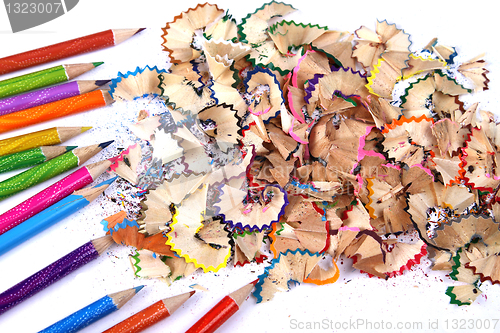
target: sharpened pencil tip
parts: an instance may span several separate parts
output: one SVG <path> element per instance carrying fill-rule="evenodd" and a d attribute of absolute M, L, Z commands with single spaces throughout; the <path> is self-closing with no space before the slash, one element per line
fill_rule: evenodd
<path fill-rule="evenodd" d="M 135 287 L 134 288 L 136 293 L 137 293 L 144 288 L 144 285 L 139 286 Z"/>
<path fill-rule="evenodd" d="M 116 176 L 100 183 L 97 185 L 95 186 L 97 187 L 106 186 L 104 185 L 109 185 L 114 182 L 118 177 L 119 179 L 119 176 Z"/>
<path fill-rule="evenodd" d="M 114 142 L 114 140 L 110 140 L 112 141 L 104 142 L 99 144 L 99 148 L 103 149 L 105 148 Z"/>
<path fill-rule="evenodd" d="M 190 294 L 190 298 L 196 291 L 194 290 L 189 293 Z"/>
<path fill-rule="evenodd" d="M 257 279 L 253 281 L 249 284 L 253 284 L 255 286 L 259 280 L 260 279 Z"/>
<path fill-rule="evenodd" d="M 112 80 L 96 80 L 95 83 L 96 86 L 102 86 L 110 82 Z"/>
<path fill-rule="evenodd" d="M 79 146 L 66 146 L 66 151 L 70 151 L 78 147 Z"/>
<path fill-rule="evenodd" d="M 146 29 L 147 28 L 141 28 L 133 35 L 137 34 Z"/>
<path fill-rule="evenodd" d="M 81 133 L 86 132 L 88 130 L 92 129 L 92 127 L 82 127 L 81 129 Z"/>
<path fill-rule="evenodd" d="M 94 67 L 97 67 L 105 63 L 103 62 L 94 62 L 92 63 Z"/>

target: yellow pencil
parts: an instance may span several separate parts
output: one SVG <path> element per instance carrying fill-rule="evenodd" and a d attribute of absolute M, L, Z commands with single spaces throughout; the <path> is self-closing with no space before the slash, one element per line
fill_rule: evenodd
<path fill-rule="evenodd" d="M 0 140 L 0 156 L 14 153 L 38 147 L 54 145 L 59 144 L 68 140 L 92 128 L 93 127 L 55 127 L 47 129 L 22 135 L 2 140 Z"/>

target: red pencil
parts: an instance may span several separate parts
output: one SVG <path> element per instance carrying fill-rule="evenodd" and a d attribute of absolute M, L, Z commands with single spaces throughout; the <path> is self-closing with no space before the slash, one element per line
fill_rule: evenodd
<path fill-rule="evenodd" d="M 161 300 L 144 309 L 103 332 L 104 333 L 137 333 L 168 317 L 195 293 L 195 291 L 190 291 L 192 292 L 182 294 Z"/>
<path fill-rule="evenodd" d="M 112 29 L 86 36 L 70 40 L 33 50 L 11 56 L 0 58 L 0 75 L 16 71 L 21 69 L 30 67 L 92 51 L 119 44 L 144 29 Z"/>
<path fill-rule="evenodd" d="M 236 312 L 238 311 L 240 306 L 243 302 L 250 294 L 257 281 L 256 280 L 233 292 L 225 297 L 191 327 L 186 333 L 213 333 Z"/>

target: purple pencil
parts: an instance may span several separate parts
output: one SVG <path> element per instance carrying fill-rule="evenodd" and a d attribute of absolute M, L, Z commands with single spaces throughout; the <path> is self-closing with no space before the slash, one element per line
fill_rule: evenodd
<path fill-rule="evenodd" d="M 0 294 L 0 315 L 25 300 L 72 272 L 98 257 L 114 242 L 111 236 L 108 235 L 88 242 L 46 267 L 22 281 Z"/>
<path fill-rule="evenodd" d="M 78 80 L 42 89 L 11 97 L 0 99 L 0 116 L 41 105 L 64 99 L 86 93 L 92 91 L 109 82 L 109 80 L 99 80 L 95 81 L 91 80 Z"/>

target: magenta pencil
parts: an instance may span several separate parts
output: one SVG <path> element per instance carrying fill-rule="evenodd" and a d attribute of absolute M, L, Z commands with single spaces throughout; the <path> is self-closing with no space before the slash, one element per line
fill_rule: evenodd
<path fill-rule="evenodd" d="M 111 164 L 110 160 L 106 160 L 91 164 L 81 168 L 64 178 L 24 201 L 1 215 L 0 216 L 0 235 L 20 224 L 26 220 L 42 211 L 48 207 L 59 201 L 76 191 L 91 183 L 108 168 Z"/>
<path fill-rule="evenodd" d="M 99 80 L 95 81 L 89 80 L 78 80 L 34 91 L 2 99 L 0 99 L 0 116 L 22 110 L 64 99 L 86 93 L 96 89 L 110 81 L 108 80 Z"/>

